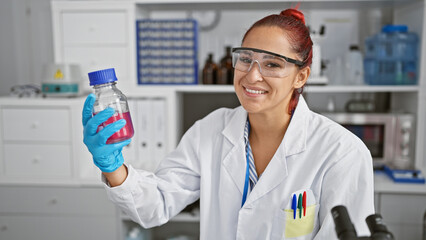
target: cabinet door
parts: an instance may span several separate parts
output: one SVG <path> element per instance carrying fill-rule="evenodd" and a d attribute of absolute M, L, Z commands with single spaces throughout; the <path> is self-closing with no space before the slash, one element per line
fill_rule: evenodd
<path fill-rule="evenodd" d="M 63 38 L 64 46 L 91 44 L 97 45 L 100 44 L 126 44 L 127 34 L 127 21 L 125 12 L 115 11 L 109 10 L 111 11 L 104 10 L 106 11 L 89 11 L 91 12 L 83 11 L 78 12 L 72 11 L 64 11 L 62 14 L 62 20 Z"/>
<path fill-rule="evenodd" d="M 135 133 L 130 144 L 124 147 L 122 151 L 124 158 L 125 162 L 130 164 L 135 167 L 140 167 L 134 164 L 136 163 L 136 162 L 139 157 L 137 152 L 138 148 L 137 143 L 138 145 L 138 128 L 137 123 L 138 125 L 137 116 L 138 118 L 137 109 L 138 111 L 137 106 L 138 100 L 132 99 L 128 101 L 129 108 L 131 115 L 132 122 L 135 132 Z"/>
<path fill-rule="evenodd" d="M 127 48 L 122 46 L 110 46 L 99 45 L 90 47 L 85 46 L 81 46 L 63 47 L 63 60 L 66 62 L 74 62 L 80 64 L 85 75 L 89 72 L 109 68 L 115 68 L 117 76 L 120 80 L 124 79 L 124 80 L 128 79 L 130 70 L 129 69 L 130 62 L 129 61 L 130 56 L 129 56 Z"/>
<path fill-rule="evenodd" d="M 426 195 L 412 195 L 406 194 L 402 195 L 396 194 L 381 194 L 380 201 L 380 212 L 390 231 L 395 235 L 395 239 L 421 239 L 423 228 L 423 215 L 426 209 Z"/>
<path fill-rule="evenodd" d="M 21 215 L 17 216 L 13 215 L 0 215 L 0 239 L 9 240 L 66 240 L 87 239 L 118 240 L 117 226 L 117 222 L 115 218 L 111 217 L 77 216 L 34 215 Z"/>
<path fill-rule="evenodd" d="M 21 177 L 35 177 L 42 178 L 63 177 L 67 178 L 71 177 L 72 168 L 71 159 L 71 151 L 69 145 L 59 144 L 56 145 L 52 144 L 4 144 L 4 156 L 5 174 L 6 176 Z"/>
<path fill-rule="evenodd" d="M 68 216 L 88 216 L 111 217 L 115 218 L 116 210 L 114 206 L 108 199 L 105 191 L 102 187 L 94 188 L 87 187 L 83 188 L 65 187 L 23 187 L 0 186 L 0 214 L 31 215 L 45 215 Z"/>
<path fill-rule="evenodd" d="M 69 111 L 65 109 L 21 108 L 4 108 L 2 111 L 3 134 L 4 140 L 11 141 L 69 141 L 70 139 L 69 121 L 70 117 Z"/>

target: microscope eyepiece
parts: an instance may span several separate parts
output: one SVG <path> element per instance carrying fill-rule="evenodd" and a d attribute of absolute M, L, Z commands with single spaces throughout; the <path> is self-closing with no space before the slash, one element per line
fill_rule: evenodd
<path fill-rule="evenodd" d="M 389 232 L 380 214 L 374 214 L 372 215 L 371 215 L 366 218 L 366 222 L 371 233 L 371 237 L 378 240 L 383 239 L 383 240 L 388 239 L 393 239 L 393 236 L 391 232 Z"/>
<path fill-rule="evenodd" d="M 347 210 L 345 206 L 339 205 L 340 206 L 336 206 L 331 209 L 331 213 L 335 224 L 335 230 L 339 239 L 342 240 L 352 239 L 356 239 L 357 237 L 356 231 L 351 221 Z"/>

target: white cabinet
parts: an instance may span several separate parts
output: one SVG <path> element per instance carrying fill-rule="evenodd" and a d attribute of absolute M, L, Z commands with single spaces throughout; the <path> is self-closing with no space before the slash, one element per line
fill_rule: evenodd
<path fill-rule="evenodd" d="M 167 110 L 166 99 L 162 98 L 132 98 L 128 101 L 135 133 L 130 144 L 124 147 L 123 151 L 123 155 L 126 163 L 130 164 L 134 167 L 150 171 L 154 171 L 160 162 L 166 155 L 170 151 L 174 148 L 174 145 L 170 146 L 170 142 L 167 138 L 168 126 L 165 121 L 169 120 Z"/>
<path fill-rule="evenodd" d="M 380 209 L 377 211 L 381 213 L 388 228 L 394 235 L 395 239 L 421 239 L 424 230 L 423 219 L 424 215 L 426 212 L 426 194 L 421 195 L 407 194 L 380 194 Z"/>
<path fill-rule="evenodd" d="M 83 143 L 83 129 L 81 121 L 81 115 L 84 98 L 21 99 L 7 98 L 0 98 L 0 239 L 32 239 L 36 240 L 55 239 L 109 239 L 113 240 L 119 238 L 119 225 L 117 219 L 115 206 L 109 201 L 105 192 L 100 183 L 100 172 L 94 165 L 90 154 Z"/>
<path fill-rule="evenodd" d="M 58 239 L 70 240 L 77 239 L 117 239 L 118 235 L 118 231 L 116 213 L 113 204 L 107 200 L 105 191 L 100 188 L 61 187 L 9 186 L 0 186 L 0 239 L 30 239 L 35 240 Z"/>
<path fill-rule="evenodd" d="M 22 183 L 35 184 L 40 183 L 71 184 L 89 182 L 93 183 L 95 181 L 99 183 L 100 171 L 93 166 L 92 159 L 83 142 L 83 128 L 81 122 L 81 114 L 84 98 L 64 99 L 19 99 L 6 97 L 0 99 L 0 183 Z"/>
<path fill-rule="evenodd" d="M 54 47 L 57 51 L 54 52 L 54 58 L 56 62 L 75 63 L 79 63 L 85 73 L 102 69 L 114 67 L 120 82 L 128 82 L 135 78 L 136 74 L 134 59 L 136 56 L 135 47 L 133 39 L 135 39 L 134 26 L 135 5 L 131 2 L 127 1 L 120 2 L 116 1 L 74 1 L 70 2 L 62 1 L 52 1 L 52 19 L 54 36 Z"/>
<path fill-rule="evenodd" d="M 116 240 L 116 221 L 113 217 L 109 218 L 86 216 L 75 217 L 49 216 L 25 215 L 0 215 L 0 238 L 3 239 L 15 240 L 24 239 L 38 240 L 55 239 L 67 240 L 84 239 L 95 239 Z"/>
<path fill-rule="evenodd" d="M 47 109 L 39 108 L 35 109 L 27 108 L 21 108 L 17 109 L 11 108 L 3 108 L 2 111 L 4 135 L 3 136 L 6 141 L 23 141 L 30 140 L 69 142 L 70 140 L 69 117 L 69 112 L 64 109 Z M 55 118 L 55 122 L 51 120 Z"/>
<path fill-rule="evenodd" d="M 63 43 L 65 47 L 76 45 L 95 45 L 99 44 L 108 45 L 125 45 L 127 42 L 127 31 L 126 14 L 124 11 L 116 10 L 107 10 L 100 12 L 91 11 L 79 12 L 63 12 L 61 16 L 63 33 Z"/>
<path fill-rule="evenodd" d="M 68 145 L 60 144 L 53 145 L 35 144 L 13 144 L 7 143 L 3 145 L 4 147 L 4 155 L 5 177 L 11 177 L 34 178 L 45 178 L 49 177 L 66 178 L 71 177 L 72 170 L 71 157 L 71 150 Z"/>

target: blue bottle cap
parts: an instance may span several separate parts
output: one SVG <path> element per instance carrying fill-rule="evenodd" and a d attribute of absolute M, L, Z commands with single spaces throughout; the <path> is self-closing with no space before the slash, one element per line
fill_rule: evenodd
<path fill-rule="evenodd" d="M 401 32 L 408 32 L 408 26 L 406 25 L 386 25 L 382 27 L 382 32 L 384 33 Z"/>
<path fill-rule="evenodd" d="M 92 72 L 88 73 L 90 84 L 90 86 L 101 84 L 103 84 L 113 82 L 118 80 L 116 76 L 114 68 L 108 68 L 110 69 L 106 69 Z"/>

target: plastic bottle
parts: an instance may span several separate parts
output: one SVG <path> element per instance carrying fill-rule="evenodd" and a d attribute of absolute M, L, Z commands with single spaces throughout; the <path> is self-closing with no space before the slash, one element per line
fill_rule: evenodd
<path fill-rule="evenodd" d="M 108 139 L 106 143 L 109 144 L 119 142 L 131 138 L 134 134 L 134 130 L 130 114 L 126 96 L 116 87 L 117 78 L 115 74 L 115 70 L 112 68 L 106 69 L 89 73 L 90 84 L 94 89 L 96 97 L 96 100 L 93 106 L 93 116 L 105 109 L 109 107 L 115 109 L 115 114 L 110 118 L 99 126 L 98 131 L 110 124 L 120 119 L 126 119 L 126 125 L 120 130 L 115 133 Z"/>
<path fill-rule="evenodd" d="M 349 49 L 349 51 L 346 55 L 345 63 L 347 72 L 346 77 L 347 75 L 349 84 L 354 85 L 362 85 L 364 82 L 363 78 L 364 78 L 363 56 L 359 49 L 360 48 L 356 45 L 351 45 Z"/>
<path fill-rule="evenodd" d="M 366 53 L 364 61 L 364 69 L 366 82 L 375 85 L 410 85 L 417 84 L 418 74 L 418 37 L 416 33 L 408 32 L 408 27 L 405 25 L 385 25 L 380 33 L 368 38 L 365 40 L 366 48 Z"/>
<path fill-rule="evenodd" d="M 233 84 L 233 79 L 234 69 L 232 66 L 232 62 L 231 47 L 227 46 L 225 55 L 220 61 L 219 73 L 218 78 L 218 84 Z"/>
<path fill-rule="evenodd" d="M 214 63 L 213 58 L 213 54 L 211 53 L 209 53 L 208 57 L 205 63 L 203 70 L 203 74 L 202 81 L 203 79 L 203 84 L 217 84 L 218 72 L 218 68 L 216 64 Z"/>

